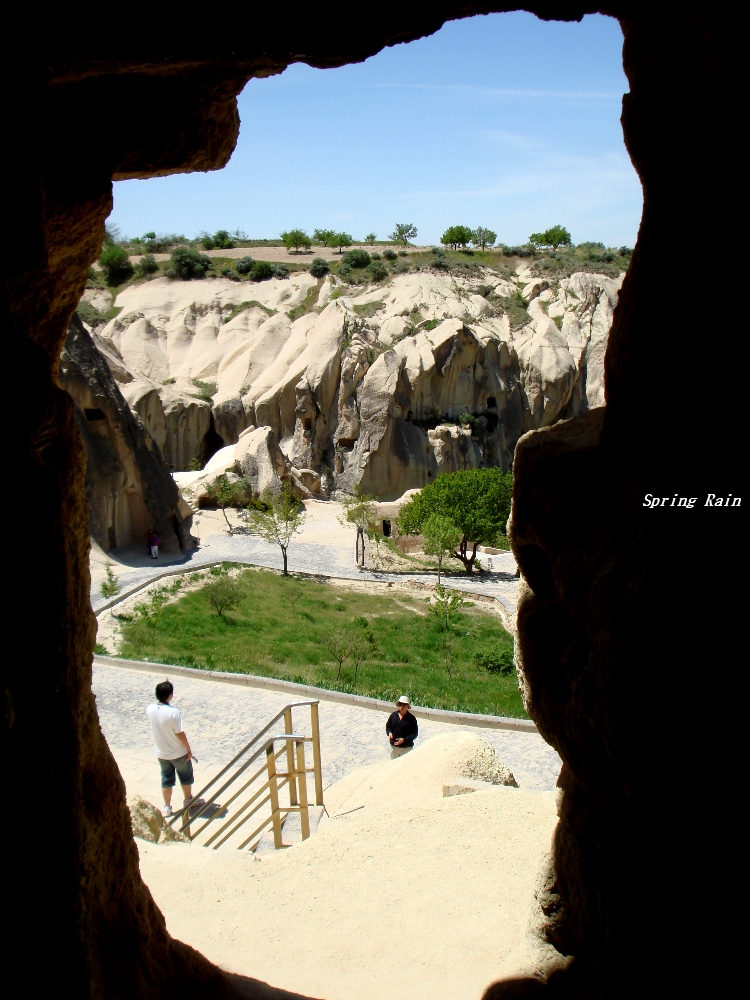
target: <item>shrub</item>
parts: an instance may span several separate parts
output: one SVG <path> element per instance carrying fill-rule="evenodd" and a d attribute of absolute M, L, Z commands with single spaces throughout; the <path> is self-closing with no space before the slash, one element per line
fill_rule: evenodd
<path fill-rule="evenodd" d="M 367 251 L 359 248 L 345 252 L 342 257 L 342 263 L 346 264 L 354 268 L 359 268 L 366 267 L 371 261 L 371 257 Z"/>
<path fill-rule="evenodd" d="M 218 249 L 232 249 L 235 245 L 228 231 L 224 230 L 219 230 L 213 236 L 207 233 L 202 233 L 199 237 L 199 241 L 205 250 Z"/>
<path fill-rule="evenodd" d="M 140 259 L 135 270 L 139 277 L 144 277 L 156 273 L 159 269 L 158 264 L 153 255 L 149 254 L 145 254 Z"/>
<path fill-rule="evenodd" d="M 461 426 L 470 427 L 473 433 L 479 426 L 479 419 L 468 413 L 461 413 L 458 419 Z"/>
<path fill-rule="evenodd" d="M 230 236 L 229 232 L 225 230 L 219 230 L 214 234 L 213 241 L 215 247 L 221 249 L 230 249 L 234 248 L 234 243 Z"/>
<path fill-rule="evenodd" d="M 237 260 L 235 264 L 235 268 L 238 274 L 243 275 L 249 274 L 255 262 L 251 256 L 246 256 Z"/>
<path fill-rule="evenodd" d="M 408 255 L 408 253 L 406 251 L 402 250 L 398 252 L 398 256 L 401 257 L 407 257 Z"/>
<path fill-rule="evenodd" d="M 172 250 L 170 257 L 170 265 L 166 272 L 167 276 L 173 279 L 184 280 L 199 279 L 205 277 L 206 272 L 212 267 L 210 259 L 205 255 L 184 247 L 179 247 Z"/>
<path fill-rule="evenodd" d="M 193 397 L 212 404 L 213 397 L 217 392 L 217 382 L 202 381 L 194 378 L 191 381 L 199 391 L 196 393 L 189 394 Z"/>
<path fill-rule="evenodd" d="M 252 266 L 249 273 L 250 277 L 253 281 L 258 281 L 267 280 L 273 277 L 273 270 L 271 264 L 265 261 L 255 261 Z"/>
<path fill-rule="evenodd" d="M 271 264 L 272 276 L 278 279 L 286 279 L 289 275 L 289 270 L 286 264 L 282 263 L 277 263 L 275 264 Z"/>
<path fill-rule="evenodd" d="M 228 278 L 234 281 L 239 281 L 240 278 L 235 269 L 228 265 L 222 267 L 220 271 L 221 276 Z"/>
<path fill-rule="evenodd" d="M 371 252 L 371 258 L 373 261 L 381 259 L 381 255 L 377 252 L 373 252 L 372 254 Z"/>
<path fill-rule="evenodd" d="M 129 259 L 128 253 L 121 247 L 107 243 L 99 259 L 99 263 L 105 273 L 107 284 L 114 286 L 121 284 L 133 275 L 134 269 Z"/>
<path fill-rule="evenodd" d="M 506 649 L 501 649 L 496 647 L 486 651 L 475 653 L 474 660 L 479 669 L 483 669 L 492 674 L 510 675 L 515 669 L 513 651 Z"/>
<path fill-rule="evenodd" d="M 310 266 L 309 271 L 312 276 L 316 278 L 323 278 L 329 271 L 329 265 L 325 259 L 318 257 L 313 259 Z"/>
<path fill-rule="evenodd" d="M 373 281 L 382 281 L 388 276 L 389 272 L 387 268 L 379 261 L 374 261 L 368 266 L 369 275 Z"/>
<path fill-rule="evenodd" d="M 230 611 L 236 607 L 246 598 L 240 585 L 235 581 L 223 576 L 206 585 L 203 590 L 209 602 L 219 617 L 222 617 L 225 611 Z"/>
<path fill-rule="evenodd" d="M 383 257 L 387 260 L 391 261 L 396 260 L 397 256 L 396 252 L 391 249 L 386 249 L 383 253 Z"/>
<path fill-rule="evenodd" d="M 348 277 L 352 274 L 352 269 L 350 265 L 344 262 L 339 269 L 339 274 L 344 277 Z"/>

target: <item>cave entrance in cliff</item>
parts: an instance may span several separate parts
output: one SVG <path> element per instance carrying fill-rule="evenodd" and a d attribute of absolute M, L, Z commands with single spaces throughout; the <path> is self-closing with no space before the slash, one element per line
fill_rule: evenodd
<path fill-rule="evenodd" d="M 207 437 L 211 434 L 211 443 L 205 448 L 203 458 L 204 462 L 221 447 L 225 444 L 216 431 L 212 422 L 211 428 Z M 344 447 L 354 448 L 355 443 L 355 439 L 349 439 L 343 438 L 339 443 Z M 414 409 L 405 409 L 406 416 L 405 420 L 410 421 L 414 419 Z M 488 407 L 496 406 L 496 397 L 491 397 L 487 399 Z M 303 425 L 305 430 L 312 430 L 311 421 L 307 420 Z M 388 522 L 383 521 L 383 533 L 386 535 L 390 533 L 385 529 Z M 433 474 L 431 470 L 427 474 L 430 478 Z M 439 242 L 436 238 L 435 242 Z"/>

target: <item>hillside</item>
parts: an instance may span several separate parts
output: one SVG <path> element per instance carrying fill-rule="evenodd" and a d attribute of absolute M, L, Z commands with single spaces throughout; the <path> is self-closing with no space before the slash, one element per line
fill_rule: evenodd
<path fill-rule="evenodd" d="M 295 270 L 287 278 L 253 282 L 217 277 L 177 282 L 164 277 L 128 285 L 116 296 L 117 315 L 99 330 L 110 368 L 130 406 L 138 413 L 173 471 L 188 469 L 192 459 L 204 463 L 219 447 L 236 442 L 241 432 L 251 426 L 269 426 L 288 464 L 322 473 L 325 487 L 351 489 L 355 484 L 385 500 L 424 484 L 441 472 L 481 465 L 509 467 L 519 435 L 603 403 L 603 357 L 621 278 L 579 270 L 565 277 L 562 254 L 539 261 L 511 260 L 491 267 L 461 253 L 440 259 L 424 254 L 395 262 L 394 272 L 379 281 L 368 280 L 368 271 L 315 279 L 307 270 Z M 540 265 L 553 259 L 561 266 L 563 277 Z"/>

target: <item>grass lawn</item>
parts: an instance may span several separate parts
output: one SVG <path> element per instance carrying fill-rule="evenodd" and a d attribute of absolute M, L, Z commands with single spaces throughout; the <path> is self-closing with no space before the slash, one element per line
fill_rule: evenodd
<path fill-rule="evenodd" d="M 246 597 L 237 609 L 220 617 L 212 610 L 202 585 L 215 578 L 201 575 L 201 585 L 168 605 L 153 599 L 148 611 L 150 629 L 123 624 L 122 656 L 220 670 L 252 673 L 390 700 L 406 692 L 417 706 L 526 718 L 515 676 L 490 673 L 475 662 L 475 654 L 491 650 L 513 650 L 513 641 L 495 614 L 473 605 L 463 609 L 457 622 L 452 659 L 452 678 L 448 677 L 436 616 L 430 613 L 422 597 L 397 591 L 369 593 L 307 578 L 287 577 L 263 570 L 243 569 L 236 578 Z M 351 625 L 355 619 L 364 619 L 376 643 L 374 653 L 359 665 L 355 684 L 352 660 L 344 660 L 342 672 L 322 641 L 326 633 L 341 625 Z"/>

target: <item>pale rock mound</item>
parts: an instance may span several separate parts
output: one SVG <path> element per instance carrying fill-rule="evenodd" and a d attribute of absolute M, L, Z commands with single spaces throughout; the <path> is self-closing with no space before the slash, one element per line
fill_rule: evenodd
<path fill-rule="evenodd" d="M 458 775 L 490 782 L 495 785 L 517 786 L 513 773 L 496 757 L 493 747 L 478 735 L 462 731 L 434 736 L 404 756 L 358 769 L 335 784 L 326 793 L 326 804 L 330 816 L 376 814 L 421 806 L 443 797 L 443 784 L 449 778 Z"/>
<path fill-rule="evenodd" d="M 167 922 L 170 933 L 224 968 L 275 983 L 277 987 L 334 1000 L 380 1000 L 394 992 L 394 976 L 406 985 L 410 1000 L 477 1000 L 500 973 L 514 974 L 506 960 L 524 937 L 537 873 L 549 847 L 556 820 L 553 793 L 531 793 L 503 786 L 445 799 L 437 783 L 432 789 L 433 798 L 420 805 L 411 800 L 412 789 L 391 788 L 390 800 L 401 794 L 400 811 L 373 815 L 365 809 L 320 826 L 318 833 L 284 851 L 256 857 L 245 852 L 177 844 L 169 850 L 175 865 L 165 865 L 163 848 L 138 840 L 142 876 Z M 271 913 L 277 933 L 265 934 L 261 948 L 250 929 L 267 923 Z M 384 764 L 395 775 L 420 751 Z M 324 794 L 332 813 L 336 785 Z M 519 956 L 523 970 L 529 967 L 525 953 Z M 293 940 L 283 929 L 293 928 Z"/>
<path fill-rule="evenodd" d="M 131 823 L 134 837 L 157 844 L 172 842 L 190 843 L 189 839 L 180 832 L 169 827 L 159 809 L 138 795 L 134 795 L 128 802 L 131 819 Z"/>
<path fill-rule="evenodd" d="M 321 489 L 351 490 L 355 485 L 385 501 L 430 482 L 438 473 L 485 466 L 510 467 L 516 442 L 523 433 L 603 404 L 603 359 L 620 281 L 582 272 L 555 283 L 535 278 L 524 287 L 530 322 L 512 330 L 501 300 L 513 295 L 517 285 L 485 269 L 470 277 L 426 269 L 395 277 L 390 283 L 330 299 L 336 279 L 316 282 L 308 273 L 249 286 L 221 279 L 185 282 L 160 279 L 124 290 L 116 301 L 123 311 L 102 331 L 115 361 L 114 376 L 129 378 L 127 397 L 159 444 L 172 469 L 187 469 L 191 457 L 206 458 L 222 444 L 233 444 L 247 427 L 269 428 L 287 462 L 286 472 L 304 485 L 303 479 L 290 470 L 307 470 L 321 478 Z M 294 321 L 289 316 L 317 283 L 317 307 Z M 212 404 L 194 399 L 195 380 L 217 384 Z M 455 421 L 464 412 L 476 418 L 472 427 L 459 427 Z"/>

